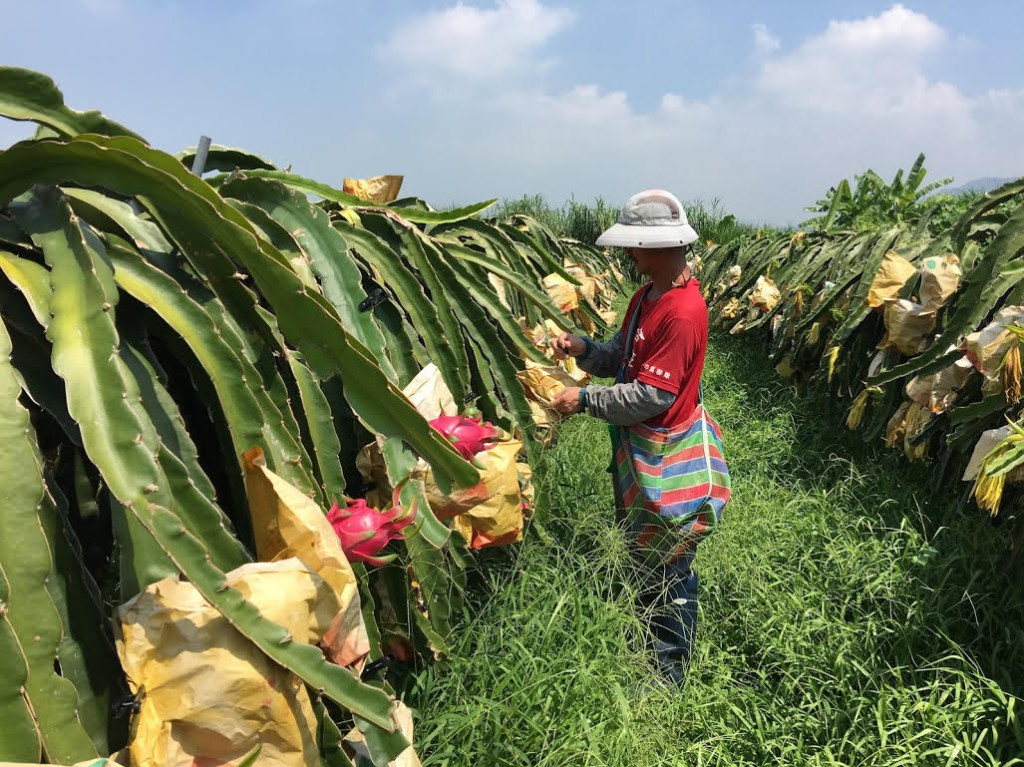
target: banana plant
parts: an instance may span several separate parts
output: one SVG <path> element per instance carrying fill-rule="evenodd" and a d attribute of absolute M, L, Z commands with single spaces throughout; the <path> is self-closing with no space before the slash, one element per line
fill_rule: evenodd
<path fill-rule="evenodd" d="M 925 198 L 933 192 L 952 183 L 953 178 L 944 178 L 928 184 L 922 184 L 927 172 L 924 166 L 925 156 L 922 152 L 916 159 L 908 172 L 900 168 L 888 185 L 875 171 L 869 170 L 855 177 L 852 185 L 846 178 L 829 190 L 825 197 L 806 210 L 822 214 L 806 221 L 802 225 L 830 231 L 834 229 L 874 229 L 889 221 L 900 223 L 926 219 L 931 208 Z"/>

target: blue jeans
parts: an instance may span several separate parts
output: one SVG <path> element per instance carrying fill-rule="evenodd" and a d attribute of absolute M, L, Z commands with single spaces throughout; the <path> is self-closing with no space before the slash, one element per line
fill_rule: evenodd
<path fill-rule="evenodd" d="M 648 585 L 640 590 L 640 605 L 652 613 L 648 636 L 650 649 L 655 653 L 662 673 L 677 684 L 682 684 L 689 661 L 698 618 L 698 574 L 691 569 L 696 551 L 696 545 L 691 551 L 671 564 L 652 565 L 646 551 L 633 550 Z M 628 536 L 628 518 L 615 471 L 614 452 L 613 459 L 607 470 L 612 476 L 617 522 Z M 613 448 L 615 444 L 614 426 L 613 431 Z"/>
<path fill-rule="evenodd" d="M 692 568 L 694 551 L 674 563 L 653 568 L 649 571 L 650 587 L 641 592 L 641 604 L 651 612 L 649 643 L 656 656 L 663 674 L 677 684 L 682 684 L 689 661 L 698 621 L 698 575 Z"/>

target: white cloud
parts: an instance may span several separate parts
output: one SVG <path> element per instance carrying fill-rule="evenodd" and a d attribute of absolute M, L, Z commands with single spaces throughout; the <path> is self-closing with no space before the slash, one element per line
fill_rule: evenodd
<path fill-rule="evenodd" d="M 508 0 L 490 11 L 462 5 L 410 20 L 389 40 L 389 51 L 403 51 L 403 65 L 414 63 L 453 75 L 416 105 L 420 141 L 396 158 L 393 143 L 382 137 L 379 156 L 404 168 L 411 190 L 432 199 L 465 201 L 471 189 L 509 197 L 540 191 L 553 200 L 603 195 L 615 202 L 644 187 L 668 187 L 684 198 L 719 198 L 742 217 L 779 223 L 800 221 L 802 210 L 835 181 L 871 167 L 886 175 L 909 165 L 920 151 L 926 152 L 933 177 L 953 175 L 960 179 L 1024 172 L 1024 146 L 1013 136 L 1024 120 L 1024 91 L 1009 90 L 969 93 L 928 75 L 932 57 L 950 55 L 958 41 L 927 16 L 896 5 L 877 16 L 831 23 L 789 50 L 763 25 L 753 25 L 754 74 L 723 87 L 711 98 L 696 101 L 670 89 L 678 85 L 667 75 L 662 100 L 651 110 L 638 110 L 627 92 L 587 84 L 556 90 L 546 88 L 534 65 L 551 54 L 549 43 L 570 17 L 533 0 Z M 428 188 L 413 189 L 419 177 Z"/>
<path fill-rule="evenodd" d="M 847 113 L 898 116 L 905 119 L 945 117 L 960 120 L 970 111 L 969 105 L 954 87 L 946 83 L 929 81 L 923 73 L 922 66 L 927 55 L 940 49 L 947 41 L 947 33 L 929 18 L 897 4 L 880 15 L 853 21 L 832 21 L 823 33 L 808 40 L 791 53 L 772 57 L 764 63 L 758 79 L 759 88 L 783 104 L 838 114 Z"/>
<path fill-rule="evenodd" d="M 531 72 L 547 64 L 549 60 L 538 57 L 537 52 L 548 40 L 572 22 L 575 14 L 564 8 L 545 7 L 537 0 L 499 0 L 493 9 L 483 9 L 460 2 L 450 8 L 413 17 L 397 28 L 383 47 L 382 53 L 386 58 L 412 67 L 479 80 Z"/>
<path fill-rule="evenodd" d="M 766 25 L 762 23 L 758 23 L 753 25 L 752 29 L 754 33 L 755 45 L 755 53 L 760 56 L 768 55 L 780 49 L 781 45 L 781 41 L 769 31 Z"/>
<path fill-rule="evenodd" d="M 907 9 L 901 4 L 897 4 L 877 16 L 851 21 L 831 21 L 823 34 L 811 41 L 810 45 L 864 52 L 875 52 L 889 49 L 894 46 L 903 46 L 920 52 L 934 47 L 944 42 L 948 36 L 945 30 L 926 16 Z"/>
<path fill-rule="evenodd" d="M 977 102 L 977 106 L 982 109 L 990 109 L 997 112 L 1014 113 L 1020 114 L 1024 112 L 1024 89 L 992 89 L 985 93 Z"/>

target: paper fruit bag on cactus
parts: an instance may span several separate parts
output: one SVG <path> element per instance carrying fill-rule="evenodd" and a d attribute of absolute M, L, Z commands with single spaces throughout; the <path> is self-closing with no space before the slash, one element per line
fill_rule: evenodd
<path fill-rule="evenodd" d="M 258 763 L 275 767 L 314 767 L 319 764 L 316 717 L 304 683 L 285 668 L 276 664 L 203 598 L 194 585 L 171 577 L 153 584 L 117 610 L 117 651 L 133 692 L 141 698 L 140 709 L 133 721 L 135 734 L 129 748 L 133 767 L 236 763 L 258 744 L 263 744 Z M 294 556 L 271 563 L 261 562 L 246 564 L 227 574 L 227 586 L 239 591 L 265 618 L 285 627 L 294 641 L 316 645 L 331 628 L 335 616 L 344 611 L 337 592 L 327 581 Z"/>
<path fill-rule="evenodd" d="M 405 388 L 403 392 L 421 415 L 430 420 L 442 415 L 455 416 L 458 412 L 458 408 L 450 391 L 444 381 L 439 369 L 431 362 L 417 374 Z"/>
<path fill-rule="evenodd" d="M 525 369 L 517 373 L 517 378 L 523 385 L 528 397 L 546 405 L 565 388 L 579 385 L 577 380 L 560 367 L 556 366 L 547 366 L 527 360 L 525 364 Z"/>
<path fill-rule="evenodd" d="M 962 272 L 959 259 L 954 253 L 949 253 L 941 258 L 933 257 L 925 260 L 921 267 L 920 274 L 920 295 L 921 303 L 927 308 L 936 310 L 946 305 L 958 290 Z"/>
<path fill-rule="evenodd" d="M 930 337 L 935 328 L 936 312 L 906 299 L 894 299 L 884 302 L 884 319 L 886 333 L 878 348 L 896 351 L 907 356 L 913 356 L 925 350 L 930 342 Z"/>
<path fill-rule="evenodd" d="M 781 293 L 775 283 L 771 279 L 764 275 L 760 275 L 757 279 L 754 288 L 749 297 L 750 304 L 764 312 L 772 311 L 781 299 Z"/>
<path fill-rule="evenodd" d="M 503 432 L 501 441 L 476 456 L 480 469 L 481 481 L 473 487 L 455 490 L 446 495 L 439 488 L 428 465 L 419 463 L 412 477 L 423 479 L 428 502 L 435 514 L 442 519 L 451 519 L 453 528 L 461 533 L 472 549 L 511 544 L 521 539 L 524 523 L 523 503 L 517 459 L 523 444 Z"/>
<path fill-rule="evenodd" d="M 353 195 L 369 202 L 382 203 L 389 203 L 397 199 L 404 179 L 403 175 L 383 175 L 364 179 L 343 178 L 343 192 Z"/>
<path fill-rule="evenodd" d="M 517 377 L 522 384 L 530 402 L 531 411 L 538 429 L 538 436 L 546 445 L 553 434 L 553 426 L 561 420 L 561 416 L 550 405 L 553 398 L 567 387 L 577 386 L 581 383 L 564 369 L 556 365 L 545 366 L 528 360 L 525 363 L 525 369 L 517 373 Z"/>
<path fill-rule="evenodd" d="M 996 393 L 1002 390 L 1000 378 L 1008 352 L 1018 343 L 1018 336 L 1009 328 L 1024 325 L 1024 306 L 1006 306 L 999 310 L 988 325 L 966 336 L 960 348 L 978 371 L 982 373 L 986 380 L 984 391 L 988 393 Z"/>
<path fill-rule="evenodd" d="M 369 642 L 361 611 L 357 580 L 336 534 L 319 506 L 303 493 L 266 468 L 262 452 L 258 447 L 243 454 L 246 488 L 258 558 L 265 561 L 277 561 L 295 556 L 330 584 L 337 594 L 340 608 L 323 637 L 324 648 L 328 658 L 339 665 L 357 664 L 370 652 Z"/>
<path fill-rule="evenodd" d="M 882 312 L 887 301 L 898 299 L 906 284 L 917 275 L 918 271 L 910 262 L 900 256 L 894 251 L 889 251 L 885 255 L 871 284 L 865 301 L 865 305 L 877 311 Z"/>
<path fill-rule="evenodd" d="M 552 344 L 554 340 L 558 338 L 562 331 L 553 321 L 547 319 L 530 329 L 524 318 L 520 318 L 519 322 L 525 333 L 542 354 L 552 361 L 551 365 L 562 369 L 578 383 L 588 380 L 590 375 L 576 365 L 575 360 L 571 357 L 559 361 L 555 360 Z"/>
<path fill-rule="evenodd" d="M 320 764 L 316 717 L 304 682 L 275 662 L 239 631 L 190 584 L 173 577 L 155 583 L 117 610 L 117 641 L 119 657 L 140 704 L 129 749 L 132 764 L 138 767 L 201 764 L 236 764 L 260 745 L 258 764 L 274 767 L 315 767 Z M 351 667 L 355 676 L 369 650 L 355 575 L 324 512 L 307 496 L 266 468 L 261 449 L 255 448 L 243 454 L 246 487 L 258 556 L 265 561 L 245 564 L 226 574 L 226 586 L 235 590 L 266 619 L 280 625 L 293 642 L 317 646 L 329 661 Z"/>
<path fill-rule="evenodd" d="M 558 273 L 552 273 L 543 278 L 542 284 L 551 299 L 561 312 L 568 313 L 577 308 L 578 304 L 577 288 Z"/>

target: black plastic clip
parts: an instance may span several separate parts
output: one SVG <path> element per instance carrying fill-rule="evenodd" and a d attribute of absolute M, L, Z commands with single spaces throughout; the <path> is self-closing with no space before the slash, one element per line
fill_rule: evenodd
<path fill-rule="evenodd" d="M 128 715 L 136 716 L 140 712 L 142 703 L 146 696 L 144 687 L 139 689 L 137 694 L 133 694 L 127 690 L 121 697 L 111 701 L 111 707 L 114 718 L 122 718 Z"/>
<path fill-rule="evenodd" d="M 359 305 L 358 307 L 361 312 L 370 311 L 388 299 L 388 294 L 380 287 L 375 287 L 370 293 Z"/>
<path fill-rule="evenodd" d="M 395 661 L 395 654 L 390 653 L 383 656 L 379 659 L 371 662 L 366 665 L 362 671 L 360 677 L 361 681 L 366 681 L 380 670 L 388 668 Z"/>

